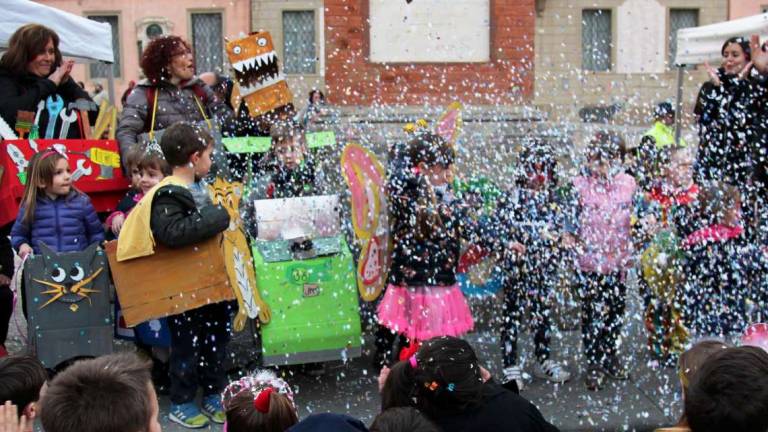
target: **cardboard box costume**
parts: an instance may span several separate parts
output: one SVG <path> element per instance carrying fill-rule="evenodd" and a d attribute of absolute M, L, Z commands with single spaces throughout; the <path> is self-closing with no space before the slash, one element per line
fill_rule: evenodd
<path fill-rule="evenodd" d="M 106 247 L 118 296 L 122 307 L 126 324 L 130 327 L 148 320 L 177 314 L 209 304 L 235 299 L 227 273 L 223 244 L 223 235 L 218 235 L 204 242 L 182 248 L 172 249 L 155 244 L 150 225 L 151 206 L 154 195 L 159 188 L 168 185 L 185 186 L 178 178 L 171 176 L 165 178 L 146 194 L 129 215 L 125 222 L 118 240 L 107 243 Z"/>
<path fill-rule="evenodd" d="M 95 243 L 82 252 L 56 253 L 41 242 L 41 253 L 26 260 L 23 275 L 25 287 L 25 301 L 27 305 L 29 336 L 38 358 L 46 368 L 53 368 L 60 363 L 77 356 L 98 356 L 111 353 L 113 332 L 111 315 L 109 270 L 105 253 Z"/>

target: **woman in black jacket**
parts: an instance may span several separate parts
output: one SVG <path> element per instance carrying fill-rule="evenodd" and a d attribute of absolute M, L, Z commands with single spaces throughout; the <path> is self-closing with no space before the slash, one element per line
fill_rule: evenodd
<path fill-rule="evenodd" d="M 28 24 L 19 28 L 10 38 L 8 50 L 0 60 L 0 115 L 12 130 L 16 125 L 18 111 L 24 111 L 39 115 L 37 122 L 40 137 L 44 138 L 47 132 L 53 132 L 52 138 L 59 138 L 63 121 L 59 119 L 49 119 L 48 109 L 39 110 L 39 103 L 44 102 L 51 96 L 55 101 L 60 97 L 63 102 L 63 109 L 67 109 L 69 104 L 79 99 L 91 100 L 90 95 L 71 78 L 70 73 L 74 64 L 72 60 L 63 61 L 59 46 L 59 37 L 53 30 L 38 24 Z M 70 126 L 66 138 L 81 138 L 80 130 L 76 124 Z M 54 128 L 48 128 L 49 122 L 54 122 Z"/>
<path fill-rule="evenodd" d="M 714 181 L 724 181 L 729 184 L 741 186 L 751 177 L 752 171 L 751 143 L 754 139 L 753 83 L 749 80 L 749 72 L 751 68 L 751 53 L 749 44 L 745 38 L 729 38 L 723 45 L 721 51 L 723 58 L 722 66 L 717 71 L 708 66 L 711 79 L 701 86 L 695 109 L 699 131 L 700 146 L 695 168 L 696 183 L 701 184 Z"/>

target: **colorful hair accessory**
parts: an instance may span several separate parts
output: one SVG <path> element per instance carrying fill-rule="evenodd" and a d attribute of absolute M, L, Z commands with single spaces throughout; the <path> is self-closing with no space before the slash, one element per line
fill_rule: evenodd
<path fill-rule="evenodd" d="M 447 387 L 448 391 L 453 392 L 455 389 L 455 384 L 453 383 L 449 383 Z"/>
<path fill-rule="evenodd" d="M 435 391 L 439 386 L 439 384 L 435 381 L 430 382 L 432 383 L 425 383 L 425 387 L 431 391 Z"/>
<path fill-rule="evenodd" d="M 411 368 L 416 369 L 418 365 L 418 362 L 415 354 L 408 359 Z"/>
<path fill-rule="evenodd" d="M 268 387 L 259 392 L 254 401 L 254 406 L 256 410 L 262 413 L 266 413 L 269 411 L 270 401 L 270 396 L 274 391 L 274 387 Z"/>
<path fill-rule="evenodd" d="M 59 151 L 54 148 L 52 148 L 42 153 L 41 160 L 42 160 L 53 155 L 59 154 L 60 155 Z"/>
<path fill-rule="evenodd" d="M 269 393 L 276 392 L 287 397 L 295 409 L 293 393 L 289 385 L 283 379 L 279 378 L 271 371 L 260 371 L 252 375 L 248 375 L 230 383 L 225 389 L 222 394 L 222 403 L 225 410 L 229 408 L 230 402 L 239 395 L 247 391 L 254 397 L 254 408 L 261 412 L 266 412 L 269 408 Z M 266 398 L 266 407 L 258 401 L 259 397 Z M 264 408 L 266 411 L 260 411 Z"/>

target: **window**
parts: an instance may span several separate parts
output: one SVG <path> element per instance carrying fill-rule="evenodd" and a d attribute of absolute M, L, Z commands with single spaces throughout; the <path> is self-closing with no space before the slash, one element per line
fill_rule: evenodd
<path fill-rule="evenodd" d="M 761 7 L 762 13 L 768 13 L 768 5 L 764 5 Z"/>
<path fill-rule="evenodd" d="M 221 13 L 193 13 L 191 16 L 193 50 L 195 59 L 196 71 L 198 74 L 206 72 L 219 71 L 223 70 L 223 30 L 222 17 Z"/>
<path fill-rule="evenodd" d="M 698 26 L 699 11 L 696 9 L 670 9 L 669 16 L 669 29 L 670 33 L 668 38 L 669 46 L 668 52 L 669 54 L 668 63 L 670 67 L 674 66 L 677 48 L 677 33 L 680 29 Z"/>
<path fill-rule="evenodd" d="M 315 35 L 315 22 L 314 11 L 284 11 L 282 16 L 283 20 L 283 36 L 284 50 L 283 68 L 286 74 L 315 74 L 317 65 L 317 47 Z"/>
<path fill-rule="evenodd" d="M 112 43 L 114 55 L 114 64 L 111 65 L 113 69 L 114 77 L 121 77 L 120 56 L 120 46 L 118 20 L 118 15 L 95 15 L 93 16 L 88 16 L 89 19 L 110 24 L 112 33 Z M 89 64 L 90 76 L 92 78 L 107 78 L 109 74 L 109 64 L 98 62 Z"/>
<path fill-rule="evenodd" d="M 611 10 L 607 9 L 586 9 L 582 11 L 582 69 L 590 71 L 610 71 L 612 62 L 612 17 Z"/>

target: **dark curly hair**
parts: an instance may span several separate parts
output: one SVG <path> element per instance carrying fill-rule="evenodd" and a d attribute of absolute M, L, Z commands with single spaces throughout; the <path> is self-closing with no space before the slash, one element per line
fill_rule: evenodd
<path fill-rule="evenodd" d="M 169 80 L 171 76 L 170 75 L 169 65 L 173 57 L 187 52 L 191 52 L 191 48 L 188 42 L 178 36 L 172 35 L 167 36 L 162 36 L 152 40 L 143 51 L 142 57 L 140 63 L 143 72 L 149 81 L 153 84 L 157 84 L 162 81 Z"/>

